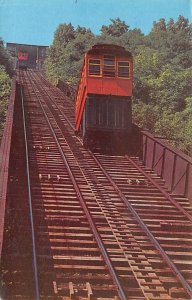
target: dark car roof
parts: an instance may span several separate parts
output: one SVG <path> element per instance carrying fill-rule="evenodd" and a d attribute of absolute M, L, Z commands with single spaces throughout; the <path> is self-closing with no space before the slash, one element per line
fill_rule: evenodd
<path fill-rule="evenodd" d="M 125 48 L 121 46 L 113 44 L 96 44 L 86 53 L 91 54 L 103 54 L 120 55 L 125 56 L 132 57 L 132 55 L 129 51 L 125 50 Z"/>

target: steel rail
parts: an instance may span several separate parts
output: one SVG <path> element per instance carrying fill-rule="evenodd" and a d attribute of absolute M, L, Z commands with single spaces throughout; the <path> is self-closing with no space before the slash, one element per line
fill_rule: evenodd
<path fill-rule="evenodd" d="M 175 265 L 171 260 L 159 243 L 150 231 L 147 226 L 140 217 L 136 211 L 122 192 L 111 177 L 103 167 L 97 158 L 88 149 L 89 152 L 93 157 L 95 161 L 98 165 L 113 187 L 128 208 L 139 224 L 140 226 L 149 238 L 152 243 L 165 261 L 178 278 L 184 289 L 189 295 L 192 299 L 192 288 L 188 283 L 180 272 Z"/>
<path fill-rule="evenodd" d="M 51 97 L 46 90 L 42 89 L 41 85 L 40 87 L 43 91 L 49 98 L 52 102 L 53 104 L 57 106 L 57 108 L 60 112 L 65 118 L 67 122 L 74 132 L 75 130 L 75 126 L 73 126 L 69 119 L 62 111 L 58 105 Z M 36 77 L 35 79 L 38 86 L 40 84 L 38 83 Z M 72 104 L 74 107 L 75 109 L 75 105 L 73 105 L 73 103 Z"/>
<path fill-rule="evenodd" d="M 147 226 L 140 217 L 136 211 L 125 196 L 121 191 L 114 181 L 101 164 L 95 156 L 90 150 L 88 150 L 90 155 L 92 156 L 95 161 L 107 178 L 112 185 L 115 190 L 119 195 L 120 197 L 136 219 L 140 226 L 149 238 L 157 250 L 177 277 L 182 285 L 184 289 L 190 296 L 192 299 L 192 288 L 188 283 L 180 272 L 175 265 L 171 260 L 159 243 L 150 231 Z M 172 199 L 172 201 L 169 199 L 174 205 L 185 214 L 185 211 L 186 213 L 186 217 L 188 214 L 191 220 L 191 217 L 179 204 L 175 205 L 176 204 L 174 199 Z M 57 107 L 64 117 L 65 117 L 65 115 L 51 98 L 47 92 L 46 93 L 51 100 Z M 72 124 L 70 125 L 70 121 L 68 119 L 67 121 L 73 130 L 73 128 L 74 128 Z M 150 176 L 143 171 L 143 173 L 146 177 Z M 153 179 L 151 178 L 151 179 L 153 183 Z M 158 186 L 157 182 L 155 184 Z"/>
<path fill-rule="evenodd" d="M 27 134 L 25 116 L 25 112 L 24 101 L 23 90 L 22 85 L 20 85 L 21 91 L 22 112 L 23 120 L 24 134 L 25 146 L 26 164 L 27 178 L 28 194 L 28 198 L 30 214 L 31 234 L 32 234 L 32 248 L 33 260 L 34 278 L 35 290 L 35 294 L 36 300 L 40 300 L 40 295 L 38 278 L 37 259 L 36 248 L 35 233 L 33 217 L 32 199 L 31 188 L 30 176 L 29 157 L 28 151 Z"/>
<path fill-rule="evenodd" d="M 59 151 L 64 162 L 75 189 L 76 192 L 89 223 L 92 230 L 94 234 L 94 236 L 100 249 L 106 263 L 108 267 L 113 280 L 117 287 L 119 295 L 120 296 L 122 300 L 127 300 L 127 296 L 126 296 L 116 273 L 109 257 L 106 250 L 101 238 L 89 212 L 89 211 L 84 201 L 82 194 L 76 181 L 72 171 L 71 170 L 67 159 L 65 154 L 64 153 L 62 148 L 56 135 L 54 129 L 44 108 L 42 102 L 34 89 L 33 89 L 36 95 L 38 101 L 40 105 L 52 134 L 58 147 Z"/>

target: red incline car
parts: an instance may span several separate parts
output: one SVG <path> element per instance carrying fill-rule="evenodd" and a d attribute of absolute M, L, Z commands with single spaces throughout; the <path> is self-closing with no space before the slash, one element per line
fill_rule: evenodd
<path fill-rule="evenodd" d="M 23 52 L 19 51 L 18 54 L 18 59 L 19 61 L 26 60 L 24 61 L 28 60 L 28 53 L 27 52 Z"/>
<path fill-rule="evenodd" d="M 93 46 L 85 55 L 76 100 L 76 132 L 81 135 L 85 146 L 93 149 L 111 149 L 117 147 L 123 151 L 128 145 L 132 122 L 131 115 L 131 102 L 133 79 L 133 59 L 131 53 L 121 46 L 106 44 L 99 44 Z"/>

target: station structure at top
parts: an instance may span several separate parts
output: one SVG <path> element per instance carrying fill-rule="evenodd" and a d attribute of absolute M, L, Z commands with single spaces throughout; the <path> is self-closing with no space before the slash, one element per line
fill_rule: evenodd
<path fill-rule="evenodd" d="M 14 65 L 15 69 L 17 67 L 18 57 L 18 53 L 20 52 L 27 53 L 28 55 L 28 67 L 34 69 L 41 70 L 43 66 L 44 61 L 46 57 L 46 52 L 49 47 L 47 46 L 33 45 L 14 43 L 8 42 L 6 45 L 7 48 L 10 52 L 14 59 Z"/>

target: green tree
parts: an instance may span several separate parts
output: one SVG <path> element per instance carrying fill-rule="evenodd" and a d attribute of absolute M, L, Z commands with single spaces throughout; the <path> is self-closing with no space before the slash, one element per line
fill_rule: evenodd
<path fill-rule="evenodd" d="M 160 74 L 157 78 L 152 78 L 154 77 L 149 78 L 147 82 L 150 88 L 150 98 L 154 105 L 158 105 L 161 111 L 168 110 L 173 112 L 173 113 L 181 111 L 185 108 L 185 99 L 190 95 L 192 91 L 191 84 L 191 78 L 192 68 L 176 70 L 172 65 L 168 64 L 163 67 Z"/>
<path fill-rule="evenodd" d="M 142 33 L 140 29 L 134 28 L 136 29 L 131 30 L 131 29 L 127 32 L 123 34 L 123 35 L 121 38 L 122 42 L 122 46 L 123 46 L 130 51 L 133 55 L 137 55 L 138 51 L 140 51 L 140 47 L 145 46 L 147 46 L 146 39 L 146 38 L 143 33 Z"/>
<path fill-rule="evenodd" d="M 153 27 L 147 38 L 150 47 L 158 50 L 165 64 L 168 63 L 177 64 L 186 68 L 191 66 L 192 62 L 191 45 L 191 40 L 192 28 L 190 23 L 189 25 L 189 20 L 183 17 L 184 16 L 179 16 L 178 20 L 175 23 L 172 18 L 166 23 L 164 19 L 160 19 L 158 22 L 154 22 Z"/>
<path fill-rule="evenodd" d="M 134 95 L 134 101 L 139 102 L 137 101 L 141 101 L 147 104 L 148 103 L 152 102 L 151 95 L 151 86 L 150 81 L 158 77 L 161 69 L 161 58 L 158 53 L 158 51 L 145 46 L 139 46 L 137 52 L 137 53 L 134 57 L 134 87 L 133 91 Z"/>
<path fill-rule="evenodd" d="M 1 65 L 0 68 L 0 137 L 1 139 L 3 128 L 3 127 L 5 119 L 7 107 L 8 101 L 10 95 L 11 85 L 11 81 L 9 75 L 6 73 L 5 68 L 5 67 Z"/>
<path fill-rule="evenodd" d="M 137 103 L 133 102 L 133 109 L 132 107 L 133 115 L 133 123 L 137 124 L 139 127 L 145 130 L 150 130 L 148 131 L 154 132 L 154 126 L 159 119 L 159 114 L 158 107 L 156 106 L 152 106 L 152 105 L 141 102 Z"/>
<path fill-rule="evenodd" d="M 60 24 L 56 30 L 54 35 L 53 46 L 57 46 L 57 45 L 65 47 L 71 40 L 75 38 L 75 33 L 74 28 L 70 22 L 69 24 L 63 23 L 65 24 Z"/>
<path fill-rule="evenodd" d="M 153 22 L 153 27 L 151 31 L 148 36 L 148 41 L 150 45 L 152 48 L 160 50 L 160 49 L 167 48 L 167 28 L 166 24 L 165 19 L 161 18 L 158 22 Z"/>
<path fill-rule="evenodd" d="M 11 56 L 5 47 L 4 47 L 2 39 L 0 37 L 0 65 L 4 66 L 5 67 L 5 71 L 11 76 L 13 75 L 13 67 L 12 60 Z"/>
<path fill-rule="evenodd" d="M 48 51 L 48 56 L 45 63 L 47 77 L 53 82 L 56 83 L 58 79 L 64 80 L 69 82 L 74 85 L 78 83 L 80 70 L 82 63 L 83 55 L 96 41 L 96 40 L 93 34 L 90 30 L 83 27 L 78 26 L 76 31 L 71 24 L 61 24 L 58 28 L 55 33 L 53 43 Z"/>
<path fill-rule="evenodd" d="M 111 24 L 108 26 L 103 25 L 101 29 L 101 34 L 104 35 L 108 36 L 121 37 L 124 33 L 128 32 L 129 28 L 129 27 L 125 22 L 120 20 L 120 18 L 115 18 L 117 19 L 111 19 L 110 18 Z"/>
<path fill-rule="evenodd" d="M 2 39 L 0 39 L 0 138 L 1 138 L 6 114 L 7 106 L 11 88 L 11 81 L 10 76 L 14 75 L 13 74 L 12 62 L 11 57 L 7 50 L 4 46 L 3 43 Z"/>

